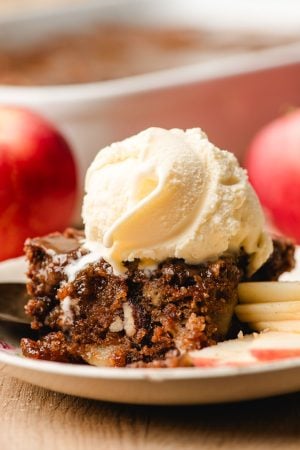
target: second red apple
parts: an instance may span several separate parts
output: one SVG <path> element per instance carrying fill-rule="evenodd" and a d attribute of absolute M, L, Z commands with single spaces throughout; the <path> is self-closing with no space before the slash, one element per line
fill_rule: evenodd
<path fill-rule="evenodd" d="M 256 135 L 251 144 L 247 155 L 246 164 L 249 173 L 249 177 L 263 205 L 269 212 L 276 226 L 286 235 L 295 238 L 300 244 L 300 109 L 295 111 L 275 120 L 265 127 Z"/>

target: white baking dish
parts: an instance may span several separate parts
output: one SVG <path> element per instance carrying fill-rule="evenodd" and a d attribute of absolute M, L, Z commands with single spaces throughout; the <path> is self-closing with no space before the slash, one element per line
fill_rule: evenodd
<path fill-rule="evenodd" d="M 81 183 L 87 167 L 98 149 L 111 142 L 125 137 L 149 126 L 176 127 L 191 127 L 200 126 L 205 129 L 212 140 L 222 147 L 231 149 L 241 158 L 253 133 L 263 124 L 288 108 L 300 104 L 300 42 L 249 54 L 242 54 L 184 67 L 110 81 L 77 85 L 46 87 L 16 87 L 0 86 L 0 103 L 25 105 L 38 110 L 59 126 L 73 145 L 80 167 Z M 31 45 L 38 40 L 46 38 L 62 30 L 73 30 L 97 22 L 119 22 L 145 24 L 165 24 L 233 30 L 245 29 L 270 33 L 299 33 L 300 40 L 300 8 L 296 1 L 273 1 L 270 15 L 270 2 L 256 0 L 240 2 L 229 0 L 131 0 L 110 0 L 69 8 L 25 14 L 0 19 L 0 45 L 9 46 Z"/>

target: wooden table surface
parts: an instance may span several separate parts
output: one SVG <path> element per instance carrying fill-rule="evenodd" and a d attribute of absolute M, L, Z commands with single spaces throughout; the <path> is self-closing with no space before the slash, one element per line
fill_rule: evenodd
<path fill-rule="evenodd" d="M 281 449 L 300 449 L 300 393 L 296 394 L 263 400 L 236 404 L 183 407 L 165 407 L 121 405 L 83 399 L 60 394 L 36 387 L 7 376 L 0 372 L 0 450 L 61 450 L 94 449 L 117 450 L 140 449 L 144 450 L 155 449 L 179 450 L 192 449 L 257 449 Z"/>

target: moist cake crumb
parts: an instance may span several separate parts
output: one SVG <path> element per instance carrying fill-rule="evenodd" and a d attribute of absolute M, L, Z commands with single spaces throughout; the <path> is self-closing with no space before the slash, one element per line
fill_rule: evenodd
<path fill-rule="evenodd" d="M 79 259 L 89 252 L 82 245 L 83 233 L 69 228 L 63 234 L 54 233 L 45 237 L 26 240 L 25 251 L 29 263 L 28 278 L 28 291 L 30 298 L 26 306 L 26 313 L 32 317 L 31 327 L 40 334 L 37 340 L 22 338 L 21 345 L 23 354 L 31 358 L 74 363 L 88 363 L 97 365 L 141 367 L 174 367 L 191 365 L 186 352 L 212 345 L 226 338 L 231 328 L 234 309 L 237 302 L 237 287 L 239 282 L 246 279 L 247 256 L 243 253 L 239 255 L 224 255 L 216 260 L 196 265 L 188 265 L 181 259 L 168 259 L 159 264 L 157 269 L 149 272 L 139 268 L 138 260 L 126 264 L 126 277 L 114 275 L 110 265 L 102 259 L 89 264 L 77 273 L 73 281 L 69 280 L 65 269 L 67 265 Z M 289 241 L 275 240 L 273 253 L 265 264 L 250 280 L 274 280 L 284 271 L 291 269 L 294 264 L 294 247 Z"/>

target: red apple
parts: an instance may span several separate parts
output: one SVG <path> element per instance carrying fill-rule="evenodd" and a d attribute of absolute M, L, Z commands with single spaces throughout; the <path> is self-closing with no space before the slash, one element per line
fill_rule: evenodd
<path fill-rule="evenodd" d="M 250 180 L 256 191 L 262 203 L 270 213 L 275 225 L 285 234 L 296 239 L 300 244 L 300 109 L 295 111 L 275 120 L 261 130 L 254 138 L 249 148 L 246 160 L 246 166 L 248 170 Z"/>
<path fill-rule="evenodd" d="M 26 238 L 45 234 L 52 231 L 61 230 L 68 226 L 75 206 L 77 187 L 77 177 L 74 159 L 69 145 L 55 127 L 37 114 L 27 109 L 7 106 L 0 106 L 0 260 L 16 256 L 22 253 L 22 249 Z"/>

